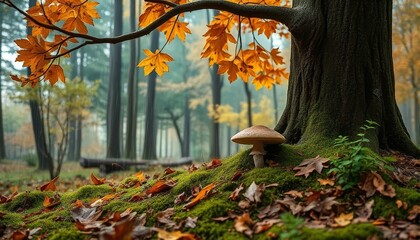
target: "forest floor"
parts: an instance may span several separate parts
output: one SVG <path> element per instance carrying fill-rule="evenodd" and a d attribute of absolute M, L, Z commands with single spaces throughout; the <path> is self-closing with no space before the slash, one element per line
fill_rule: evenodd
<path fill-rule="evenodd" d="M 9 162 L 0 164 L 0 239 L 27 239 L 31 238 L 48 239 L 148 239 L 270 239 L 420 239 L 420 165 L 418 160 L 396 153 L 385 153 L 390 170 L 382 169 L 376 172 L 368 172 L 360 177 L 358 184 L 345 190 L 338 183 L 337 176 L 327 173 L 332 167 L 331 160 L 338 152 L 284 145 L 266 155 L 267 167 L 255 168 L 247 150 L 225 159 L 213 159 L 205 163 L 171 169 L 158 167 L 141 172 L 127 171 L 114 173 L 100 179 L 97 169 L 82 169 L 75 163 L 65 163 L 61 177 L 52 181 L 47 181 L 48 175 L 22 165 Z"/>

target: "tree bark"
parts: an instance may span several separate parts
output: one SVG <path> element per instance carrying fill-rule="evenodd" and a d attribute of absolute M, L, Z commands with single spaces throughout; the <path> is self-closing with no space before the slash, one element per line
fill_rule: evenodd
<path fill-rule="evenodd" d="M 247 108 L 247 113 L 248 127 L 251 127 L 253 125 L 252 118 L 252 96 L 251 92 L 249 88 L 248 82 L 243 82 L 244 86 L 244 88 L 246 96 Z"/>
<path fill-rule="evenodd" d="M 155 110 L 155 101 L 156 81 L 157 75 L 155 71 L 151 72 L 148 79 L 147 90 L 146 112 L 145 114 L 146 118 L 145 123 L 145 133 L 143 153 L 142 158 L 146 160 L 150 160 L 157 159 L 156 152 L 156 132 L 157 134 L 156 127 L 157 129 L 156 122 L 156 118 L 154 110 Z M 152 32 L 151 39 L 151 45 L 150 49 L 153 53 L 154 51 L 159 48 L 159 32 L 156 30 Z"/>
<path fill-rule="evenodd" d="M 107 149 L 107 157 L 114 158 L 120 158 L 120 134 L 121 126 L 120 122 L 121 114 L 121 58 L 122 44 L 116 44 L 111 46 L 111 56 L 109 82 L 108 96 L 107 119 L 107 140 L 108 144 Z M 122 0 L 114 0 L 114 36 L 118 36 L 122 34 L 122 10 Z"/>
<path fill-rule="evenodd" d="M 76 138 L 77 130 L 76 132 L 77 123 L 76 119 L 71 118 L 69 123 L 68 144 L 67 156 L 67 160 L 71 160 L 72 161 L 76 160 L 75 156 L 76 144 Z M 78 68 L 77 59 L 77 52 L 74 52 L 71 56 L 70 63 L 71 61 L 71 68 L 70 79 L 73 81 L 77 76 L 77 66 Z"/>
<path fill-rule="evenodd" d="M 80 114 L 77 118 L 76 132 L 75 147 L 75 159 L 77 160 L 81 158 L 82 135 L 83 120 L 81 115 Z M 78 52 L 80 52 L 80 57 L 79 72 L 79 76 L 82 82 L 83 80 L 84 82 L 84 56 L 85 54 L 83 49 L 82 49 Z"/>
<path fill-rule="evenodd" d="M 2 75 L 3 77 L 1 64 L 2 62 L 2 39 L 4 38 L 1 38 L 0 41 L 0 159 L 2 159 L 6 158 L 6 153 L 4 137 L 3 119 L 2 102 Z M 0 13 L 0 34 L 2 33 L 3 29 L 3 19 L 4 17 L 3 8 L 4 7 L 0 8 L 1 12 Z"/>
<path fill-rule="evenodd" d="M 284 133 L 289 143 L 315 143 L 326 139 L 331 140 L 340 135 L 354 136 L 367 119 L 377 122 L 381 126 L 374 132 L 369 135 L 373 149 L 394 149 L 419 157 L 420 152 L 410 140 L 404 125 L 394 97 L 394 76 L 392 64 L 391 38 L 392 0 L 380 1 L 349 0 L 345 1 L 296 0 L 293 3 L 301 16 L 294 24 L 290 24 L 289 28 L 292 34 L 292 47 L 291 68 L 286 108 L 276 128 L 279 132 Z"/>
<path fill-rule="evenodd" d="M 136 159 L 136 150 L 137 110 L 137 84 L 135 80 L 136 71 L 136 58 L 137 60 L 136 40 L 130 40 L 130 58 L 127 89 L 128 94 L 127 115 L 126 134 L 126 138 L 125 157 L 129 159 Z M 130 30 L 135 32 L 136 28 L 136 0 L 130 0 Z"/>

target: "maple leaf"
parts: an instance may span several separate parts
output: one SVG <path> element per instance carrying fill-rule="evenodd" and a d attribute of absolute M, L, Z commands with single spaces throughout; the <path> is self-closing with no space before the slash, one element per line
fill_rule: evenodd
<path fill-rule="evenodd" d="M 293 168 L 293 170 L 298 170 L 298 171 L 295 175 L 295 176 L 299 176 L 304 175 L 306 179 L 307 178 L 311 172 L 312 173 L 315 169 L 318 173 L 321 173 L 323 168 L 326 166 L 322 165 L 330 160 L 326 158 L 322 158 L 318 155 L 317 157 L 303 160 L 297 167 Z"/>
<path fill-rule="evenodd" d="M 101 185 L 105 183 L 106 182 L 106 178 L 97 178 L 92 172 L 90 175 L 91 180 L 94 185 Z"/>
<path fill-rule="evenodd" d="M 212 159 L 210 163 L 203 163 L 202 166 L 203 166 L 207 169 L 213 169 L 218 167 L 222 165 L 222 161 L 219 159 L 215 159 L 217 158 L 213 159 Z"/>
<path fill-rule="evenodd" d="M 147 56 L 146 58 L 139 62 L 138 67 L 144 67 L 144 75 L 146 76 L 150 74 L 153 70 L 160 76 L 162 76 L 164 72 L 168 72 L 169 70 L 169 66 L 168 68 L 167 62 L 173 61 L 173 58 L 169 55 L 161 52 L 157 49 L 154 54 L 149 49 L 145 49 L 144 51 Z"/>
<path fill-rule="evenodd" d="M 53 85 L 60 79 L 63 82 L 65 82 L 65 78 L 63 70 L 61 66 L 60 65 L 52 64 L 54 65 L 50 65 L 47 71 L 44 76 L 45 80 L 49 80 L 50 84 Z"/>
<path fill-rule="evenodd" d="M 152 23 L 153 22 L 165 13 L 165 8 L 163 4 L 151 3 L 147 2 L 146 5 L 144 12 L 140 15 L 139 20 L 139 27 L 145 27 Z"/>
<path fill-rule="evenodd" d="M 59 178 L 59 176 L 57 176 L 48 182 L 44 184 L 40 187 L 40 191 L 44 192 L 45 191 L 55 191 L 56 189 L 55 183 Z"/>
<path fill-rule="evenodd" d="M 239 69 L 236 62 L 235 61 L 236 57 L 235 59 L 231 61 L 223 60 L 225 61 L 220 61 L 219 64 L 218 74 L 222 74 L 226 72 L 228 73 L 228 79 L 230 82 L 230 83 L 234 82 L 237 78 L 237 77 L 239 70 Z"/>
<path fill-rule="evenodd" d="M 158 30 L 165 33 L 165 36 L 168 42 L 171 42 L 177 36 L 180 40 L 184 42 L 186 38 L 186 33 L 191 34 L 191 30 L 187 27 L 188 23 L 179 21 L 177 17 L 174 17 L 167 21 L 158 28 Z"/>
<path fill-rule="evenodd" d="M 335 183 L 334 180 L 330 179 L 317 179 L 317 180 L 322 186 L 331 185 L 329 186 L 334 186 Z"/>
<path fill-rule="evenodd" d="M 153 186 L 146 191 L 147 194 L 155 194 L 166 191 L 170 189 L 176 185 L 176 181 L 171 180 L 167 181 L 163 180 L 158 180 Z"/>
<path fill-rule="evenodd" d="M 202 200 L 206 198 L 214 188 L 217 185 L 214 183 L 212 183 L 208 185 L 200 190 L 196 197 L 190 202 L 183 206 L 183 209 L 186 210 L 190 209 L 197 204 Z"/>

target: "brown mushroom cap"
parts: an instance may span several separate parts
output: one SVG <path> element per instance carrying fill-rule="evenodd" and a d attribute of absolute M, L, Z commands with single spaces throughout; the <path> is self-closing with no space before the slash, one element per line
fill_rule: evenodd
<path fill-rule="evenodd" d="M 231 140 L 236 143 L 243 144 L 253 144 L 257 142 L 264 144 L 280 144 L 285 142 L 285 137 L 281 134 L 267 127 L 261 125 L 257 125 L 245 129 L 239 132 L 232 137 Z"/>

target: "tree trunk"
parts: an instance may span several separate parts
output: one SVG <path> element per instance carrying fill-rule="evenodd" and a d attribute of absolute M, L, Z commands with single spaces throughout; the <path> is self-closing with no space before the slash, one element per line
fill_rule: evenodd
<path fill-rule="evenodd" d="M 108 144 L 107 149 L 107 157 L 114 158 L 120 158 L 120 134 L 121 126 L 120 122 L 121 108 L 121 55 L 122 47 L 121 43 L 111 46 L 111 55 L 109 85 L 108 93 L 107 122 L 107 140 Z M 123 12 L 121 0 L 114 0 L 114 36 L 118 36 L 122 34 L 122 16 Z"/>
<path fill-rule="evenodd" d="M 136 71 L 136 62 L 137 56 L 136 43 L 137 41 L 135 39 L 130 41 L 130 58 L 128 78 L 127 91 L 128 95 L 127 114 L 126 134 L 126 138 L 125 157 L 129 159 L 136 159 L 136 137 L 137 115 L 137 84 L 135 80 Z M 136 29 L 136 0 L 130 0 L 130 31 L 134 32 Z"/>
<path fill-rule="evenodd" d="M 190 155 L 190 145 L 191 121 L 191 112 L 189 106 L 189 90 L 187 90 L 185 98 L 184 109 L 184 120 L 183 127 L 184 125 L 183 132 L 183 143 L 182 148 L 181 157 L 189 157 Z"/>
<path fill-rule="evenodd" d="M 339 1 L 307 0 L 296 0 L 292 3 L 301 11 L 301 18 L 289 27 L 293 36 L 292 41 L 291 73 L 289 83 L 286 109 L 276 127 L 277 131 L 284 133 L 289 143 L 315 143 L 325 139 L 330 140 L 340 135 L 354 136 L 367 119 L 377 122 L 381 126 L 369 136 L 373 149 L 395 149 L 416 156 L 420 156 L 420 152 L 410 140 L 404 125 L 394 97 L 394 76 L 392 64 L 391 39 L 392 0 L 376 1 L 355 0 Z"/>
<path fill-rule="evenodd" d="M 81 154 L 82 136 L 82 130 L 83 124 L 82 117 L 80 114 L 77 118 L 76 132 L 75 147 L 75 159 L 78 160 L 81 158 Z M 84 49 L 80 49 L 80 57 L 79 72 L 79 76 L 82 82 L 83 80 L 84 82 L 84 58 L 85 52 L 84 54 Z"/>
<path fill-rule="evenodd" d="M 6 153 L 4 137 L 3 119 L 2 102 L 2 75 L 3 77 L 1 65 L 2 61 L 2 37 L 0 40 L 0 159 L 2 159 L 6 158 Z M 3 29 L 3 15 L 4 15 L 3 11 L 1 11 L 0 14 L 0 34 L 2 33 Z M 0 9 L 0 10 L 3 10 L 3 5 Z"/>
<path fill-rule="evenodd" d="M 251 127 L 253 125 L 252 120 L 252 96 L 251 92 L 249 88 L 248 82 L 243 82 L 244 86 L 244 88 L 246 95 L 247 107 L 247 111 L 248 127 Z"/>
<path fill-rule="evenodd" d="M 76 160 L 75 156 L 76 144 L 76 138 L 77 130 L 76 132 L 77 123 L 76 119 L 70 118 L 69 120 L 69 124 L 68 143 L 67 160 L 71 160 L 72 161 Z M 78 67 L 77 60 L 77 51 L 71 55 L 71 60 L 70 58 L 71 64 L 71 68 L 70 79 L 73 81 L 77 76 L 77 65 Z"/>
<path fill-rule="evenodd" d="M 156 82 L 157 75 L 155 71 L 152 71 L 149 76 L 147 87 L 147 95 L 146 108 L 145 133 L 143 153 L 142 159 L 149 160 L 157 159 L 156 152 L 156 132 L 157 134 L 156 127 L 157 129 L 156 123 L 156 119 L 154 110 Z M 154 30 L 151 35 L 151 46 L 150 50 L 153 52 L 159 48 L 159 32 L 156 30 Z"/>

